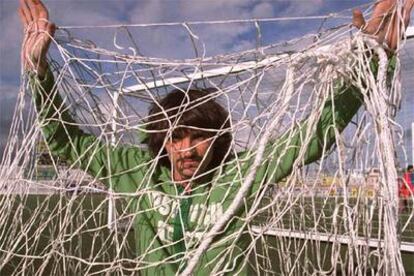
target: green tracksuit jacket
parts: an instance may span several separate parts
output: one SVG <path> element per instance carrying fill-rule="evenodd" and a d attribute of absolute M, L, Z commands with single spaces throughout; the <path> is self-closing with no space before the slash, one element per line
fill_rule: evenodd
<path fill-rule="evenodd" d="M 42 82 L 35 77 L 31 77 L 31 84 L 44 136 L 53 154 L 61 157 L 89 173 L 119 193 L 126 193 L 124 197 L 128 204 L 129 211 L 135 215 L 134 224 L 137 257 L 141 261 L 140 275 L 173 275 L 182 270 L 186 263 L 180 255 L 185 248 L 194 249 L 200 238 L 225 211 L 234 198 L 253 159 L 253 151 L 240 152 L 236 158 L 217 170 L 211 180 L 192 188 L 192 195 L 184 194 L 174 185 L 168 168 L 151 166 L 152 158 L 148 152 L 133 146 L 125 146 L 111 147 L 79 129 L 65 109 L 65 104 L 54 87 L 53 74 L 49 71 Z M 216 238 L 208 251 L 204 254 L 195 271 L 194 275 L 208 275 L 216 271 L 227 271 L 232 275 L 237 273 L 246 274 L 244 250 L 251 240 L 248 234 L 238 236 L 234 233 L 244 225 L 243 215 L 249 207 L 242 207 L 220 235 Z M 358 91 L 352 87 L 342 88 L 338 90 L 333 104 L 330 100 L 326 104 L 306 154 L 305 163 L 310 163 L 321 158 L 324 143 L 327 151 L 335 142 L 334 125 L 341 133 L 361 106 Z M 248 206 L 263 184 L 270 182 L 275 183 L 289 175 L 300 150 L 301 137 L 307 136 L 306 122 L 295 130 L 293 136 L 282 135 L 279 139 L 268 144 L 262 163 L 257 173 L 245 206 Z M 233 242 L 238 246 L 230 246 Z"/>

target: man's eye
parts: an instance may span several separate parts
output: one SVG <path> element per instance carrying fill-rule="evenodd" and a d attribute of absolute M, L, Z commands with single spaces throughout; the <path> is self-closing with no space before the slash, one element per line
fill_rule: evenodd
<path fill-rule="evenodd" d="M 201 135 L 199 135 L 195 137 L 192 139 L 198 142 L 202 142 L 208 139 L 208 137 Z"/>

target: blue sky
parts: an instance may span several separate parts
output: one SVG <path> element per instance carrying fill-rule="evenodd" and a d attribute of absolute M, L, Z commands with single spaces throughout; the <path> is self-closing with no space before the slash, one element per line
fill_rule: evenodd
<path fill-rule="evenodd" d="M 111 0 L 51 0 L 45 2 L 50 11 L 51 20 L 59 26 L 72 26 L 170 22 L 200 21 L 297 16 L 322 15 L 343 11 L 350 8 L 372 2 L 373 1 L 319 0 L 285 1 L 224 0 L 138 0 L 133 1 Z M 0 55 L 0 154 L 3 149 L 10 125 L 13 109 L 15 105 L 20 75 L 20 63 L 19 50 L 22 37 L 22 31 L 17 15 L 18 0 L 0 0 L 0 34 L 1 38 Z M 201 26 L 199 30 L 206 39 L 206 44 L 211 43 L 209 54 L 214 54 L 253 48 L 256 42 L 248 34 L 247 26 L 233 26 L 223 26 L 212 31 L 212 28 L 203 30 Z M 178 32 L 169 32 L 155 29 L 140 32 L 138 40 L 143 47 L 143 54 L 168 57 L 186 57 L 190 54 L 182 46 L 182 38 Z M 320 20 L 302 20 L 263 24 L 263 40 L 265 44 L 294 38 L 310 32 L 316 32 L 321 24 Z M 76 36 L 87 37 L 103 45 L 113 42 L 111 36 L 105 36 L 107 31 L 93 32 L 89 30 L 78 31 L 72 30 Z M 339 20 L 332 20 L 325 26 L 338 24 L 351 21 L 350 17 Z M 145 47 L 148 41 L 156 43 L 157 47 Z M 350 16 L 350 12 L 346 11 L 341 15 Z M 407 116 L 413 116 L 408 110 Z"/>

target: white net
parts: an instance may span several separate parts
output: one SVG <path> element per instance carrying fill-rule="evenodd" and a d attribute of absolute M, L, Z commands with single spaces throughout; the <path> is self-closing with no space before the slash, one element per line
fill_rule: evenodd
<path fill-rule="evenodd" d="M 0 270 L 13 274 L 92 275 L 108 273 L 118 274 L 169 275 L 238 274 L 328 275 L 403 274 L 408 264 L 403 259 L 401 248 L 414 240 L 412 193 L 400 202 L 397 152 L 403 152 L 401 128 L 393 119 L 400 104 L 399 59 L 395 56 L 391 61 L 376 41 L 355 32 L 347 25 L 286 42 L 261 46 L 262 25 L 279 19 L 117 26 L 106 26 L 104 30 L 113 40 L 113 45 L 105 48 L 72 35 L 85 28 L 61 27 L 54 41 L 54 54 L 50 61 L 50 73 L 42 83 L 33 76 L 24 76 L 8 143 L 0 169 L 0 230 Z M 186 133 L 208 133 L 209 149 L 216 156 L 221 156 L 214 166 L 209 166 L 191 179 L 191 190 L 182 190 L 179 181 L 173 177 L 164 148 L 184 126 Z M 204 29 L 229 25 L 254 29 L 258 47 L 251 50 L 210 56 L 202 35 Z M 155 32 L 162 27 L 186 40 L 195 57 L 190 59 L 151 57 L 142 54 L 137 39 L 141 31 Z M 219 103 L 227 112 L 218 129 L 208 125 L 210 113 L 199 114 L 196 120 L 188 119 L 212 101 Z M 173 89 L 179 105 L 167 108 L 162 101 Z M 152 152 L 148 141 L 156 134 L 161 134 L 159 152 Z M 224 137 L 230 138 L 228 146 L 217 146 Z M 153 128 L 158 123 L 166 122 L 167 128 Z M 159 107 L 152 114 L 148 115 L 149 106 Z"/>

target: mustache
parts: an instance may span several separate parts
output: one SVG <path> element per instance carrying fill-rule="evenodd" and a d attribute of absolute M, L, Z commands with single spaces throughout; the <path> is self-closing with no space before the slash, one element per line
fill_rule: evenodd
<path fill-rule="evenodd" d="M 202 157 L 201 157 L 197 155 L 192 155 L 194 156 L 180 158 L 176 161 L 178 162 L 182 162 L 186 160 L 190 160 L 200 162 L 202 161 Z"/>

